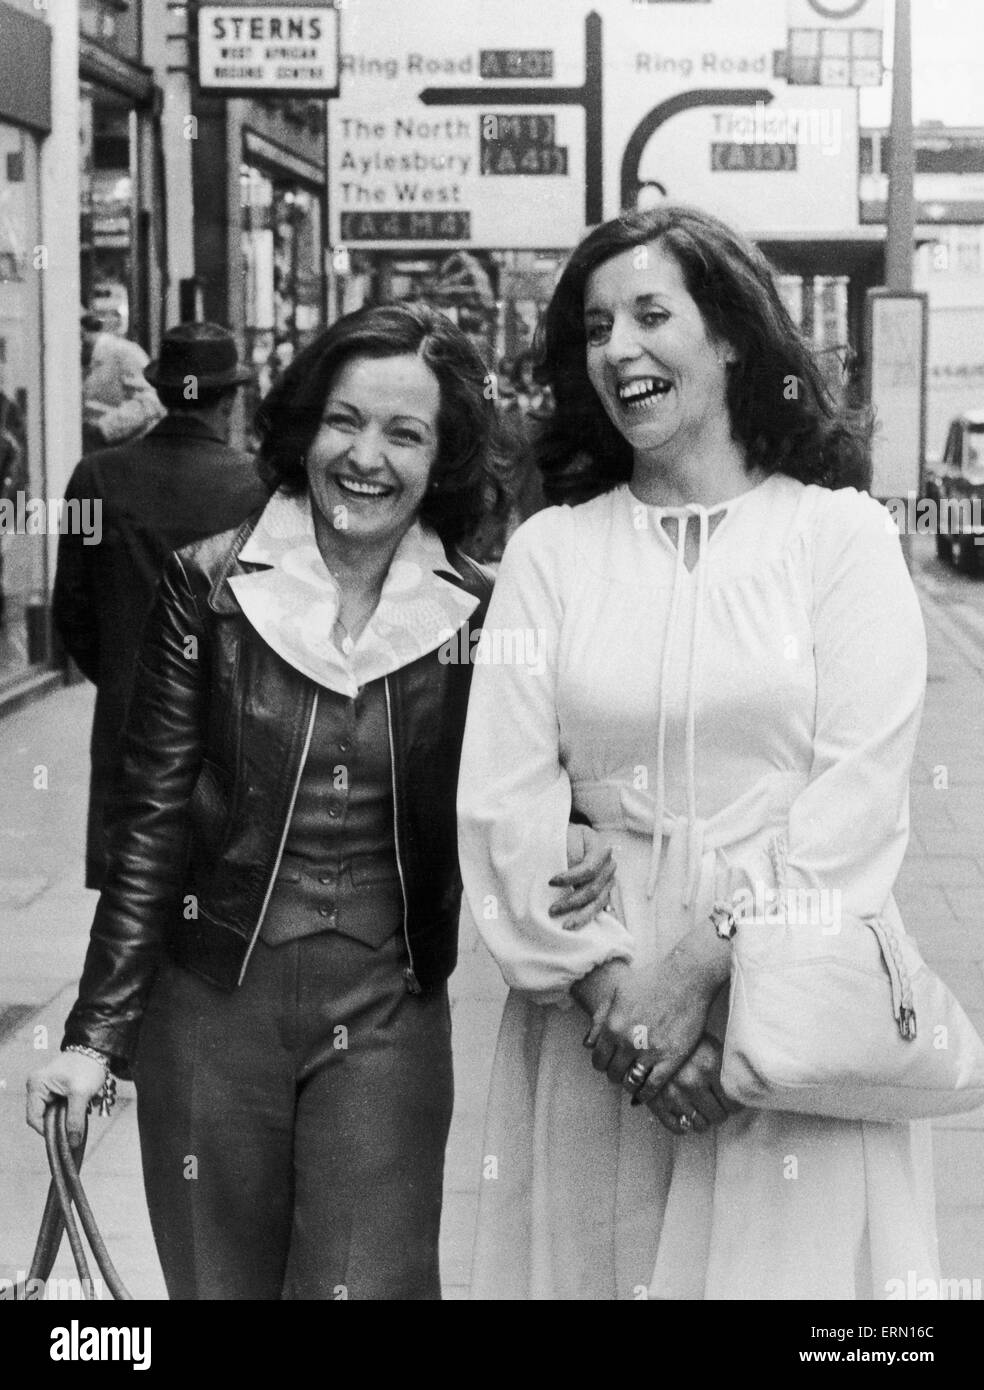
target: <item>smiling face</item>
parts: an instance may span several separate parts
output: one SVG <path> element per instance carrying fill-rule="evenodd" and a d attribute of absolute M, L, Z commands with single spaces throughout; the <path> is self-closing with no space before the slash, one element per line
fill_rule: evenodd
<path fill-rule="evenodd" d="M 337 372 L 323 409 L 321 426 L 308 450 L 305 464 L 316 521 L 319 515 L 338 538 L 396 544 L 413 523 L 425 495 L 438 448 L 438 420 L 442 397 L 436 376 L 420 357 L 411 354 L 384 358 L 351 357 Z"/>
<path fill-rule="evenodd" d="M 622 252 L 596 268 L 588 278 L 583 302 L 587 348 L 587 374 L 609 417 L 639 458 L 666 464 L 688 456 L 698 457 L 730 438 L 730 420 L 726 399 L 726 364 L 737 356 L 729 345 L 711 340 L 699 310 L 688 291 L 679 262 L 656 243 Z"/>

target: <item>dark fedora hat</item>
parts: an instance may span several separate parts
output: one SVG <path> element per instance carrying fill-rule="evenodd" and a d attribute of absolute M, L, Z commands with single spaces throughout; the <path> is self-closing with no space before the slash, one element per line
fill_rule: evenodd
<path fill-rule="evenodd" d="M 145 379 L 154 387 L 184 388 L 189 377 L 194 378 L 200 391 L 210 391 L 244 384 L 251 379 L 253 373 L 239 364 L 235 338 L 227 328 L 207 321 L 181 324 L 171 328 L 162 337 L 159 357 L 148 365 L 144 372 Z"/>

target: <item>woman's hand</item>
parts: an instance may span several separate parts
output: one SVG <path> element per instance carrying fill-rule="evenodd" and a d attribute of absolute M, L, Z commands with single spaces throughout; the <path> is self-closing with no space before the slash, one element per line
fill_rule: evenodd
<path fill-rule="evenodd" d="M 590 1029 L 584 1040 L 585 1046 L 593 1046 L 597 1030 L 601 1027 L 618 990 L 619 984 L 629 975 L 630 967 L 625 960 L 613 960 L 598 966 L 573 985 L 570 992 L 575 1001 L 586 1011 L 591 1021 Z"/>
<path fill-rule="evenodd" d="M 667 956 L 645 967 L 631 969 L 620 979 L 605 1016 L 592 1029 L 586 1043 L 592 1047 L 592 1066 L 606 1073 L 614 1084 L 623 1083 L 630 1068 L 640 1076 L 646 1074 L 645 1082 L 630 1081 L 631 1088 L 647 1105 L 690 1057 L 701 1037 L 714 994 L 728 976 L 730 956 L 727 946 L 709 932 L 705 936 L 684 938 Z"/>
<path fill-rule="evenodd" d="M 676 1135 L 690 1131 L 703 1133 L 712 1126 L 720 1123 L 743 1108 L 724 1093 L 720 1080 L 723 1049 L 718 1039 L 704 1033 L 692 1054 L 657 1095 L 646 1102 L 650 1110 L 669 1132 Z"/>
<path fill-rule="evenodd" d="M 550 917 L 567 917 L 562 924 L 565 930 L 575 930 L 584 926 L 608 905 L 616 871 L 616 867 L 611 850 L 590 826 L 570 823 L 567 828 L 567 851 L 568 869 L 550 880 L 550 886 L 565 889 L 549 909 Z"/>
<path fill-rule="evenodd" d="M 44 1116 L 46 1108 L 56 1096 L 65 1096 L 68 1101 L 66 1121 L 71 1146 L 76 1148 L 84 1136 L 89 1103 L 101 1091 L 106 1075 L 104 1066 L 84 1054 L 64 1051 L 43 1067 L 30 1075 L 27 1082 L 27 1124 L 40 1134 L 44 1134 Z"/>

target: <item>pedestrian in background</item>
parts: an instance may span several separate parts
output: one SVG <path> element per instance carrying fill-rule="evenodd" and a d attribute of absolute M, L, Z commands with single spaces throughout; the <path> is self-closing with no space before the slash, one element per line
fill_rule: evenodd
<path fill-rule="evenodd" d="M 86 887 L 100 888 L 105 865 L 103 814 L 107 794 L 118 766 L 119 744 L 137 650 L 168 552 L 239 523 L 264 504 L 267 494 L 253 466 L 228 444 L 231 413 L 238 390 L 251 376 L 238 362 L 236 342 L 227 328 L 200 322 L 172 328 L 163 338 L 159 360 L 146 369 L 168 414 L 147 434 L 119 447 L 86 456 L 74 470 L 66 492 L 67 499 L 88 499 L 101 509 L 101 538 L 96 545 L 69 531 L 60 535 L 52 617 L 66 650 L 97 689 L 91 744 L 91 773 L 86 859 Z"/>
<path fill-rule="evenodd" d="M 517 357 L 512 365 L 511 374 L 512 385 L 517 394 L 518 406 L 524 417 L 528 416 L 535 420 L 541 420 L 549 417 L 552 412 L 552 400 L 549 388 L 537 380 L 538 355 L 534 349 L 525 349 Z"/>
<path fill-rule="evenodd" d="M 497 373 L 488 377 L 496 401 L 503 448 L 494 491 L 490 490 L 490 507 L 478 527 L 468 538 L 468 551 L 486 563 L 498 564 L 506 544 L 519 525 L 545 505 L 540 472 L 535 462 L 535 449 L 543 426 L 551 417 L 553 405 L 549 388 L 541 389 L 532 380 L 534 354 L 526 351 L 514 364 L 503 358 Z"/>
<path fill-rule="evenodd" d="M 274 490 L 257 520 L 171 556 L 141 652 L 126 730 L 123 773 L 113 803 L 109 862 L 77 1001 L 66 1024 L 65 1052 L 30 1079 L 28 1121 L 38 1129 L 52 1094 L 69 1096 L 69 1131 L 81 1129 L 86 1103 L 104 1085 L 104 1061 L 119 1073 L 134 1066 L 145 1183 L 154 1233 L 170 1295 L 177 1299 L 436 1299 L 443 1162 L 453 1097 L 447 977 L 455 964 L 460 896 L 454 802 L 473 646 L 483 621 L 491 580 L 457 546 L 481 515 L 496 419 L 482 360 L 451 320 L 423 306 L 393 305 L 346 315 L 298 355 L 260 408 L 261 469 Z M 567 827 L 568 856 L 582 867 L 572 875 L 560 865 L 551 897 L 558 920 L 575 929 L 607 897 L 612 869 L 583 827 Z"/>
<path fill-rule="evenodd" d="M 539 442 L 554 413 L 554 400 L 550 386 L 537 380 L 538 352 L 529 348 L 520 354 L 513 365 L 512 380 L 521 433 L 522 447 L 519 457 L 518 478 L 515 501 L 515 512 L 518 526 L 546 505 L 541 472 L 536 462 Z"/>
<path fill-rule="evenodd" d="M 145 374 L 149 359 L 140 345 L 116 334 L 103 331 L 103 321 L 98 315 L 85 311 L 81 317 L 81 341 L 83 417 L 83 454 L 124 442 L 145 433 L 163 416 L 165 408 Z"/>

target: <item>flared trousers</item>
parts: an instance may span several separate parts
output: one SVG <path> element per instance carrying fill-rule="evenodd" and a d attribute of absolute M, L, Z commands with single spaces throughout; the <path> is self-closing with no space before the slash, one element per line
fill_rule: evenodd
<path fill-rule="evenodd" d="M 407 993 L 402 973 L 407 957 L 400 933 L 378 948 L 336 933 L 324 933 L 273 946 L 257 941 L 241 987 L 228 994 L 172 963 L 163 967 L 148 1002 L 134 1070 L 144 1179 L 152 1226 L 170 1298 L 187 1300 L 292 1299 L 439 1300 L 438 1243 L 444 1156 L 453 1098 L 449 1007 L 445 987 L 419 997 Z"/>

